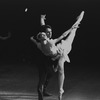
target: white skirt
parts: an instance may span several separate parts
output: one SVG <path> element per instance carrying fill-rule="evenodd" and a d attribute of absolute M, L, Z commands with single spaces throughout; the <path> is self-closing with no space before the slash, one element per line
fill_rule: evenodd
<path fill-rule="evenodd" d="M 59 51 L 60 51 L 62 56 L 64 56 L 65 60 L 68 62 L 70 62 L 70 60 L 68 56 L 68 55 L 70 52 L 72 48 L 72 45 L 66 40 L 67 41 L 62 40 L 61 43 L 57 44 L 57 47 Z"/>

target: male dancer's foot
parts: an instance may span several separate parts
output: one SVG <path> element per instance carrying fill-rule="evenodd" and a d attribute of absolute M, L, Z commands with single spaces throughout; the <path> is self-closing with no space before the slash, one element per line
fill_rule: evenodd
<path fill-rule="evenodd" d="M 41 90 L 38 90 L 38 100 L 43 100 L 43 94 Z"/>
<path fill-rule="evenodd" d="M 38 95 L 38 100 L 43 100 L 43 85 L 39 86 L 38 87 L 38 91 L 37 89 Z"/>
<path fill-rule="evenodd" d="M 49 73 L 46 78 L 45 85 L 44 83 L 43 90 L 43 95 L 44 97 L 51 96 L 53 96 L 51 94 L 47 92 L 47 85 L 48 87 L 49 80 L 51 76 Z"/>
<path fill-rule="evenodd" d="M 43 92 L 43 96 L 48 97 L 46 96 L 51 96 L 53 95 L 45 91 Z"/>
<path fill-rule="evenodd" d="M 48 94 L 46 87 L 47 89 L 48 81 L 46 81 L 44 87 L 43 91 L 43 95 L 44 97 L 51 96 L 53 95 L 49 93 Z"/>

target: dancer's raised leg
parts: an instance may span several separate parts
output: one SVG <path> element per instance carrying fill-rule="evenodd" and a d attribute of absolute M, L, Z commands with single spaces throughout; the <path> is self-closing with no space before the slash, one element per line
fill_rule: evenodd
<path fill-rule="evenodd" d="M 77 17 L 77 20 L 72 27 L 73 29 L 76 25 L 76 28 L 80 23 L 82 20 L 84 15 L 84 11 L 80 12 L 82 13 Z M 78 24 L 78 25 L 77 26 L 77 24 Z"/>
<path fill-rule="evenodd" d="M 61 35 L 65 37 L 73 31 L 73 29 L 78 28 L 79 28 L 79 25 L 82 20 L 84 15 L 84 11 L 80 12 L 82 13 L 77 17 L 77 20 L 69 30 L 66 31 Z"/>
<path fill-rule="evenodd" d="M 67 37 L 65 41 L 68 42 L 66 43 L 72 45 L 73 41 L 74 40 L 77 28 L 79 28 L 79 25 L 82 20 L 84 15 L 84 11 L 83 10 L 77 19 L 77 21 L 75 23 L 72 27 L 68 37 Z"/>

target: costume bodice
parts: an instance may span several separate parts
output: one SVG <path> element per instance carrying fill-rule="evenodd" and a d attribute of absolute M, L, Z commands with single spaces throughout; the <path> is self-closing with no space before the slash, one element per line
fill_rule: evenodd
<path fill-rule="evenodd" d="M 48 56 L 50 55 L 54 55 L 57 54 L 57 48 L 53 42 L 53 40 L 49 40 L 51 41 L 43 41 L 43 43 L 41 43 L 41 48 L 43 53 Z"/>

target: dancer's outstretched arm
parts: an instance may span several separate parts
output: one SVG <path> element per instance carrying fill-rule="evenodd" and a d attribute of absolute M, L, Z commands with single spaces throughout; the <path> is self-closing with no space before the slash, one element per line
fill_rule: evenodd
<path fill-rule="evenodd" d="M 45 18 L 46 20 L 45 16 L 47 15 L 41 15 L 41 19 L 40 20 L 41 26 L 44 25 L 45 25 Z"/>

